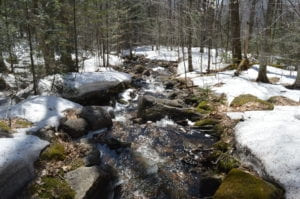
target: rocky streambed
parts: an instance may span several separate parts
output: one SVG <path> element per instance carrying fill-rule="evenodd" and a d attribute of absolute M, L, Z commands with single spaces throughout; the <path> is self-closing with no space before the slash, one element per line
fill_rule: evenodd
<path fill-rule="evenodd" d="M 281 193 L 276 187 L 240 170 L 231 170 L 239 167 L 240 163 L 233 155 L 234 150 L 233 129 L 235 122 L 222 113 L 224 106 L 224 96 L 217 96 L 208 90 L 188 86 L 184 80 L 179 80 L 174 76 L 177 66 L 176 62 L 154 61 L 148 60 L 143 57 L 136 57 L 132 59 L 125 59 L 124 66 L 116 69 L 123 72 L 131 73 L 133 77 L 130 85 L 123 85 L 106 95 L 91 94 L 84 96 L 84 100 L 78 100 L 84 107 L 68 109 L 64 111 L 65 116 L 60 121 L 59 130 L 47 126 L 34 134 L 50 142 L 50 146 L 43 151 L 35 165 L 36 178 L 27 185 L 22 194 L 17 194 L 17 198 L 72 198 L 137 199 L 144 198 L 150 199 L 213 198 L 231 197 L 245 198 L 227 192 L 232 182 L 242 185 L 239 190 L 247 187 L 247 183 L 235 181 L 235 177 L 240 175 L 256 184 L 263 184 L 263 190 L 268 192 L 267 198 L 277 198 Z M 227 183 L 220 185 L 225 175 L 229 170 L 231 175 Z"/>

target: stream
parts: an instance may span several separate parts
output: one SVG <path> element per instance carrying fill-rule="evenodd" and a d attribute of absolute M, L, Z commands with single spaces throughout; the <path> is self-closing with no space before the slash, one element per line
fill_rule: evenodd
<path fill-rule="evenodd" d="M 150 76 L 143 75 L 138 81 L 139 88 L 130 88 L 119 94 L 119 98 L 115 104 L 114 111 L 115 115 L 114 124 L 111 129 L 94 136 L 98 143 L 97 148 L 100 150 L 102 166 L 109 167 L 112 171 L 114 177 L 111 183 L 111 191 L 107 199 L 117 199 L 122 198 L 131 199 L 152 199 L 201 198 L 207 196 L 208 192 L 204 188 L 202 179 L 204 178 L 206 170 L 202 163 L 203 155 L 209 151 L 216 138 L 212 137 L 201 130 L 192 128 L 192 122 L 187 120 L 184 126 L 178 124 L 166 116 L 161 120 L 154 122 L 149 121 L 144 123 L 140 123 L 134 120 L 137 111 L 139 98 L 145 94 L 154 96 L 163 99 L 167 99 L 174 91 L 174 89 L 166 89 L 166 87 L 161 79 L 169 78 L 172 73 L 169 69 L 160 66 L 154 65 Z"/>

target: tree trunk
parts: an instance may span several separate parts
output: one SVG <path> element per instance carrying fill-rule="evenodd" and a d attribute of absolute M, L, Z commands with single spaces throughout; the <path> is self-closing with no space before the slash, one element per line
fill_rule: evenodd
<path fill-rule="evenodd" d="M 192 6 L 192 2 L 193 1 L 189 0 L 189 10 L 187 18 L 188 24 L 187 22 L 188 28 L 187 26 L 188 30 L 188 72 L 192 72 L 193 71 L 192 56 L 192 29 L 191 25 L 192 27 L 192 23 L 191 14 L 192 16 L 191 10 Z"/>
<path fill-rule="evenodd" d="M 28 22 L 27 27 L 28 40 L 30 51 L 30 56 L 31 66 L 31 70 L 33 78 L 33 87 L 34 95 L 37 95 L 37 80 L 35 68 L 33 56 L 33 52 L 32 37 L 31 29 L 30 20 L 29 10 L 27 2 L 26 3 L 26 10 L 27 24 Z"/>
<path fill-rule="evenodd" d="M 230 5 L 229 3 L 230 9 L 231 27 L 231 33 L 232 41 L 231 39 L 232 45 L 232 53 L 233 63 L 238 64 L 241 60 L 242 59 L 241 52 L 241 46 L 240 33 L 240 29 L 239 10 L 239 0 L 230 0 Z"/>
<path fill-rule="evenodd" d="M 256 81 L 260 82 L 269 83 L 270 83 L 267 76 L 267 65 L 269 62 L 270 57 L 271 53 L 271 43 L 270 43 L 272 36 L 272 32 L 271 27 L 272 25 L 273 11 L 276 5 L 274 4 L 276 4 L 275 0 L 269 0 L 267 10 L 265 22 L 264 28 L 265 26 L 264 33 L 264 38 L 261 38 L 261 51 L 259 55 L 259 59 L 260 63 L 259 73 Z"/>
<path fill-rule="evenodd" d="M 8 71 L 6 66 L 4 62 L 3 55 L 2 57 L 2 53 L 0 50 L 0 71 L 3 72 L 7 72 Z"/>
<path fill-rule="evenodd" d="M 79 72 L 78 53 L 78 43 L 77 30 L 76 15 L 76 0 L 73 0 L 73 22 L 74 36 L 74 40 L 75 56 L 75 62 L 76 72 Z"/>
<path fill-rule="evenodd" d="M 298 69 L 296 80 L 293 86 L 295 89 L 300 89 L 300 66 L 299 64 Z"/>

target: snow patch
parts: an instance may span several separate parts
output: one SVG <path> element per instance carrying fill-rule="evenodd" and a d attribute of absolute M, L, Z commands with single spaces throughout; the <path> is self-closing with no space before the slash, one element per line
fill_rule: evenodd
<path fill-rule="evenodd" d="M 254 111 L 231 115 L 234 119 L 241 115 L 245 120 L 244 122 L 240 122 L 236 127 L 235 135 L 237 143 L 243 147 L 250 149 L 253 155 L 261 161 L 264 166 L 266 173 L 285 187 L 287 199 L 298 199 L 300 194 L 300 160 L 299 156 L 300 152 L 300 122 L 298 118 L 300 114 L 300 107 L 290 106 L 278 106 L 272 111 Z"/>

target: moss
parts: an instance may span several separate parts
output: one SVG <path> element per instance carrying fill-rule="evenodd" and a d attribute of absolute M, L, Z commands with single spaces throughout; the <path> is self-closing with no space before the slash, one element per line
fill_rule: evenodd
<path fill-rule="evenodd" d="M 200 120 L 196 122 L 195 123 L 194 125 L 198 127 L 200 127 L 208 125 L 215 125 L 219 122 L 218 121 L 213 119 L 208 118 L 206 119 Z"/>
<path fill-rule="evenodd" d="M 201 101 L 196 108 L 196 111 L 203 114 L 207 114 L 211 112 L 212 110 L 213 112 L 213 109 L 209 104 L 207 101 Z"/>
<path fill-rule="evenodd" d="M 27 128 L 32 126 L 32 123 L 26 120 L 21 119 L 17 119 L 16 122 L 16 126 L 19 128 Z"/>
<path fill-rule="evenodd" d="M 31 194 L 36 196 L 37 194 L 38 198 L 45 199 L 55 199 L 57 198 L 62 199 L 71 199 L 75 198 L 75 191 L 71 189 L 71 188 L 67 183 L 67 182 L 59 178 L 55 177 L 42 177 L 41 182 L 41 184 L 34 184 L 30 189 Z"/>
<path fill-rule="evenodd" d="M 44 160 L 64 160 L 65 158 L 65 150 L 64 146 L 60 143 L 55 143 L 53 144 L 44 151 L 41 155 L 41 159 Z"/>
<path fill-rule="evenodd" d="M 271 184 L 266 182 L 261 179 L 243 171 L 239 169 L 232 169 L 226 177 L 212 199 L 278 199 L 282 198 L 283 192 Z"/>
<path fill-rule="evenodd" d="M 12 129 L 8 126 L 6 122 L 2 121 L 0 121 L 0 130 L 7 132 L 10 132 Z"/>
<path fill-rule="evenodd" d="M 71 170 L 74 170 L 83 166 L 84 166 L 84 162 L 83 159 L 79 158 L 75 159 L 73 162 L 72 160 L 71 166 Z"/>
<path fill-rule="evenodd" d="M 230 106 L 235 107 L 239 107 L 244 105 L 250 102 L 258 103 L 262 105 L 264 110 L 272 110 L 274 109 L 274 105 L 271 103 L 260 99 L 255 96 L 248 94 L 244 95 L 241 95 L 237 97 L 232 101 Z"/>
<path fill-rule="evenodd" d="M 119 98 L 118 103 L 125 105 L 127 105 L 129 103 L 123 99 L 120 99 Z"/>
<path fill-rule="evenodd" d="M 286 67 L 282 65 L 278 64 L 269 64 L 270 66 L 281 69 L 286 69 Z"/>
<path fill-rule="evenodd" d="M 217 150 L 221 150 L 219 151 L 225 152 L 229 149 L 230 145 L 227 143 L 221 140 L 217 142 L 212 146 Z"/>
<path fill-rule="evenodd" d="M 230 171 L 231 169 L 239 167 L 240 163 L 233 157 L 230 155 L 226 153 L 222 153 L 217 164 L 217 168 L 219 172 L 224 172 L 226 173 Z"/>

